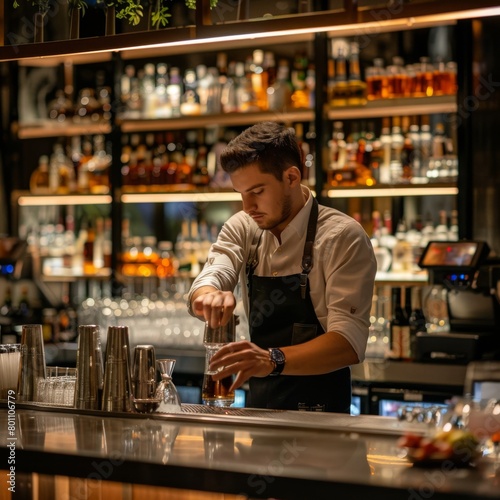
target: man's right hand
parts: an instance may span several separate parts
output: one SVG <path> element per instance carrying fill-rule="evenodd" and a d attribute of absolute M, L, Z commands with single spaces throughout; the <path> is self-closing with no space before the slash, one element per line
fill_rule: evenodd
<path fill-rule="evenodd" d="M 236 300 L 232 292 L 218 290 L 212 287 L 202 287 L 194 292 L 192 299 L 192 310 L 194 314 L 205 321 L 209 321 L 209 326 L 212 328 L 227 324 L 231 318 L 236 305 Z"/>

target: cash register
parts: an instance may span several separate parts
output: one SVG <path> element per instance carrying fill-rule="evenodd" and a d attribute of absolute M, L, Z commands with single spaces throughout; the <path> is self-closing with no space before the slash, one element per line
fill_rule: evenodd
<path fill-rule="evenodd" d="M 429 287 L 444 287 L 447 291 L 447 305 L 449 324 L 449 331 L 434 332 L 429 330 L 418 332 L 415 339 L 416 360 L 424 362 L 447 362 L 465 364 L 474 360 L 489 359 L 500 359 L 500 261 L 490 257 L 490 250 L 486 242 L 465 240 L 458 241 L 430 241 L 419 259 L 419 266 L 428 271 Z"/>

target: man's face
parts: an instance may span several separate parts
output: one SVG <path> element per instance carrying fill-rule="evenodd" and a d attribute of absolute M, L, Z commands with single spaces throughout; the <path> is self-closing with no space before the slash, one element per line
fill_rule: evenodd
<path fill-rule="evenodd" d="M 274 175 L 262 172 L 257 164 L 250 164 L 231 173 L 230 176 L 234 189 L 242 195 L 243 209 L 248 215 L 250 215 L 261 229 L 266 229 L 271 231 L 275 230 L 279 233 L 285 228 L 291 218 L 292 207 L 291 192 L 289 183 L 278 180 Z"/>

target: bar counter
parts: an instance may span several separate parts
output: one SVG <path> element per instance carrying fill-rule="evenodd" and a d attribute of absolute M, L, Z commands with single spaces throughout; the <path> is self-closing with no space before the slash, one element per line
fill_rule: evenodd
<path fill-rule="evenodd" d="M 462 468 L 441 466 L 429 469 L 412 466 L 397 445 L 397 438 L 406 431 L 426 433 L 425 424 L 402 422 L 390 417 L 365 416 L 250 409 L 213 409 L 198 405 L 183 405 L 183 412 L 178 414 L 116 414 L 68 409 L 39 407 L 34 404 L 20 403 L 9 408 L 3 401 L 0 408 L 0 441 L 2 445 L 0 468 L 3 476 L 9 468 L 8 459 L 14 457 L 16 477 L 32 473 L 111 481 L 122 483 L 223 493 L 229 496 L 219 498 L 233 498 L 320 499 L 342 498 L 399 499 L 483 499 L 500 498 L 500 474 L 492 459 L 482 458 L 475 467 Z M 6 488 L 4 477 L 0 488 Z"/>

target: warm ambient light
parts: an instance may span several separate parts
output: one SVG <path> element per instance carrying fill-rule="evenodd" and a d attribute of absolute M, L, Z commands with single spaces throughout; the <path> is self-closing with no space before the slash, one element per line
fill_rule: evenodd
<path fill-rule="evenodd" d="M 157 203 L 180 202 L 214 202 L 219 201 L 223 202 L 228 201 L 241 201 L 241 195 L 235 192 L 219 193 L 221 192 L 207 193 L 199 193 L 188 192 L 184 193 L 142 193 L 136 194 L 132 193 L 122 194 L 121 199 L 122 203 Z"/>
<path fill-rule="evenodd" d="M 256 40 L 264 38 L 282 38 L 288 36 L 307 36 L 315 33 L 326 32 L 331 36 L 338 36 L 351 35 L 353 30 L 363 35 L 368 35 L 382 31 L 406 29 L 411 28 L 422 28 L 435 25 L 440 23 L 445 24 L 454 23 L 458 20 L 465 19 L 472 19 L 500 15 L 500 6 L 497 7 L 489 7 L 437 14 L 406 18 L 382 20 L 376 20 L 368 22 L 337 25 L 326 25 L 285 30 L 263 31 L 258 33 L 227 35 L 223 36 L 202 38 L 197 37 L 183 40 L 169 41 L 162 43 L 110 49 L 116 52 L 167 48 L 168 47 L 175 47 L 226 42 L 241 40 Z M 109 53 L 109 49 L 86 51 L 85 55 Z M 82 56 L 77 54 L 66 54 L 66 58 L 72 55 Z M 218 27 L 214 26 L 207 26 L 208 29 Z M 258 27 L 262 29 L 264 23 Z M 328 16 L 324 16 L 327 21 Z"/>
<path fill-rule="evenodd" d="M 363 198 L 367 197 L 371 198 L 378 197 L 400 197 L 415 196 L 458 195 L 458 188 L 454 187 L 437 187 L 433 186 L 425 187 L 414 187 L 412 186 L 408 188 L 401 187 L 393 188 L 380 188 L 344 189 L 331 189 L 327 191 L 327 197 L 332 198 Z"/>
<path fill-rule="evenodd" d="M 20 196 L 17 203 L 21 206 L 29 206 L 70 205 L 84 205 L 111 204 L 112 199 L 110 195 L 65 195 L 43 196 L 30 195 L 30 196 Z"/>
<path fill-rule="evenodd" d="M 419 28 L 431 25 L 435 26 L 438 23 L 446 23 L 455 22 L 461 19 L 474 19 L 480 17 L 486 17 L 500 15 L 500 7 L 489 7 L 463 11 L 453 12 L 415 17 L 389 20 L 374 20 L 374 22 L 346 24 L 348 25 L 331 26 L 327 25 L 323 26 L 302 28 L 245 34 L 237 34 L 228 36 L 216 37 L 202 39 L 198 38 L 187 40 L 168 42 L 164 44 L 154 44 L 147 46 L 128 47 L 126 50 L 149 49 L 167 46 L 180 46 L 195 45 L 201 42 L 206 43 L 212 43 L 242 40 L 276 37 L 303 35 L 323 32 L 327 32 L 331 35 L 341 36 L 344 32 L 350 34 L 355 30 L 361 31 L 362 34 L 376 33 L 383 28 L 385 32 L 389 28 L 398 29 Z"/>

